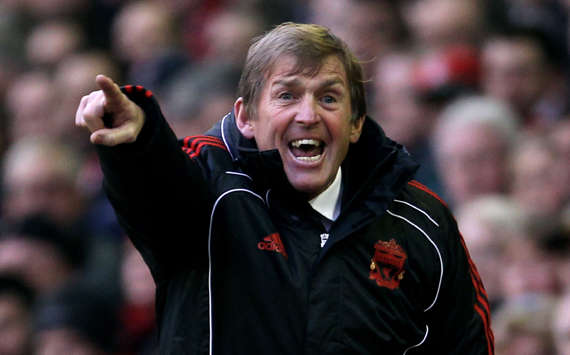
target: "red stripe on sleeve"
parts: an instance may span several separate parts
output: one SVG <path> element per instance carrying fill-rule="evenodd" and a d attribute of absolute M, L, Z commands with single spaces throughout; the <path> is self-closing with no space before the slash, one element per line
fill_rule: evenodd
<path fill-rule="evenodd" d="M 202 136 L 199 138 L 194 138 L 190 146 L 191 149 L 195 149 L 197 145 L 198 145 L 203 142 L 207 142 L 216 145 L 225 150 L 227 150 L 226 146 L 223 143 L 220 139 L 214 137 Z"/>
<path fill-rule="evenodd" d="M 200 151 L 203 146 L 213 146 L 221 148 L 225 150 L 227 148 L 224 146 L 219 144 L 208 142 L 202 142 L 200 143 L 199 143 L 194 151 L 195 151 L 196 155 L 199 155 Z"/>
<path fill-rule="evenodd" d="M 182 150 L 191 158 L 197 157 L 200 153 L 201 149 L 205 146 L 212 146 L 220 148 L 224 150 L 227 150 L 226 146 L 220 143 L 221 141 L 215 139 L 211 140 L 193 140 L 189 148 L 186 145 L 188 144 L 187 139 L 189 140 L 189 137 L 185 137 L 184 142 L 185 146 L 181 147 Z"/>
<path fill-rule="evenodd" d="M 485 298 L 486 302 L 482 303 L 486 310 L 489 315 L 490 313 L 490 308 L 487 300 L 486 299 L 487 295 L 482 282 L 481 278 L 475 265 L 471 258 L 468 250 L 463 238 L 460 233 L 460 241 L 466 255 L 470 268 L 470 272 L 472 276 L 472 281 L 478 293 L 482 294 Z"/>
<path fill-rule="evenodd" d="M 484 311 L 479 307 L 475 303 L 474 308 L 475 306 L 475 311 L 480 315 L 483 321 L 485 330 L 485 335 L 487 343 L 488 355 L 493 355 L 494 353 L 493 338 L 492 333 L 484 315 Z"/>
<path fill-rule="evenodd" d="M 483 322 L 485 330 L 485 334 L 488 346 L 488 350 L 490 355 L 494 354 L 493 348 L 494 336 L 491 328 L 490 309 L 486 292 L 476 267 L 471 258 L 467 247 L 461 234 L 460 235 L 460 241 L 466 255 L 470 270 L 470 274 L 474 288 L 475 288 L 477 301 L 480 303 L 483 308 L 482 310 L 476 302 L 474 305 L 475 310 L 480 316 Z"/>
<path fill-rule="evenodd" d="M 193 136 L 189 136 L 190 140 L 194 141 L 199 140 L 205 140 L 221 144 L 223 144 L 223 141 L 219 138 L 211 136 L 201 135 L 197 135 Z"/>

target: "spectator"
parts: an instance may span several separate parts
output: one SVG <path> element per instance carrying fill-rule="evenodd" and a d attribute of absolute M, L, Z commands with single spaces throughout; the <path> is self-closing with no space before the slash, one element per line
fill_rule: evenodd
<path fill-rule="evenodd" d="M 72 112 L 84 93 L 94 89 L 92 77 L 100 73 L 112 73 L 119 76 L 120 71 L 116 62 L 109 58 L 107 53 L 99 51 L 88 51 L 80 52 L 76 51 L 62 59 L 55 68 L 53 78 L 53 86 L 56 93 L 55 98 L 55 108 L 53 113 L 50 117 L 51 124 L 50 130 L 51 135 L 56 138 L 72 144 L 76 147 L 80 147 L 85 150 L 81 143 L 84 137 L 77 134 L 76 130 L 71 129 L 67 123 Z"/>
<path fill-rule="evenodd" d="M 85 245 L 82 240 L 62 230 L 47 217 L 40 215 L 34 215 L 10 222 L 5 222 L 1 232 L 0 243 L 0 271 L 13 273 L 22 277 L 37 293 L 46 294 L 56 289 L 61 285 L 74 277 L 81 271 L 86 259 Z"/>
<path fill-rule="evenodd" d="M 177 42 L 180 38 L 180 33 L 175 30 L 173 15 L 167 11 L 164 7 L 157 3 L 149 1 L 130 2 L 122 8 L 114 20 L 113 27 L 113 53 L 126 67 L 126 79 L 131 82 L 148 87 L 152 87 L 155 92 L 159 94 L 164 85 L 187 63 L 187 58 L 177 45 Z"/>
<path fill-rule="evenodd" d="M 210 128 L 217 120 L 228 112 L 233 103 L 235 95 L 235 89 L 239 80 L 240 69 L 229 63 L 214 62 L 195 65 L 182 72 L 178 78 L 172 82 L 164 94 L 166 104 L 164 110 L 176 133 L 184 136 L 200 134 Z"/>
<path fill-rule="evenodd" d="M 568 57 L 567 45 L 568 35 L 568 1 L 551 1 L 503 0 L 504 12 L 503 27 L 507 24 L 511 24 L 518 27 L 529 28 L 533 29 L 542 33 L 546 40 L 549 42 L 558 63 L 564 64 Z"/>
<path fill-rule="evenodd" d="M 504 306 L 501 310 L 493 319 L 495 327 L 497 355 L 550 355 L 554 354 L 554 350 L 551 326 L 552 312 L 554 304 L 554 299 L 543 296 L 529 296 L 513 300 Z"/>
<path fill-rule="evenodd" d="M 20 140 L 11 146 L 5 157 L 3 171 L 5 194 L 3 204 L 3 216 L 14 218 L 22 217 L 31 214 L 41 212 L 46 214 L 55 221 L 66 227 L 70 227 L 77 223 L 81 217 L 85 207 L 81 192 L 77 189 L 76 180 L 80 162 L 80 157 L 68 146 L 59 143 L 53 139 L 28 137 Z"/>
<path fill-rule="evenodd" d="M 570 224 L 563 215 L 560 219 L 548 220 L 544 222 L 549 226 L 545 230 L 544 236 L 542 236 L 542 244 L 549 257 L 555 265 L 555 269 L 560 285 L 561 290 L 564 292 L 570 292 Z"/>
<path fill-rule="evenodd" d="M 345 40 L 356 56 L 361 60 L 365 70 L 365 79 L 371 78 L 376 60 L 392 50 L 401 39 L 404 33 L 402 20 L 398 8 L 393 2 L 387 1 L 363 0 L 349 0 L 335 1 L 333 5 L 330 1 L 322 0 L 313 0 L 311 6 L 312 21 L 327 26 L 341 38 Z"/>
<path fill-rule="evenodd" d="M 80 27 L 70 22 L 53 20 L 38 24 L 32 30 L 26 41 L 27 59 L 32 66 L 44 67 L 47 69 L 52 69 L 67 56 L 79 50 L 82 46 L 84 42 L 84 36 Z"/>
<path fill-rule="evenodd" d="M 83 9 L 87 8 L 88 0 L 25 0 L 21 2 L 28 14 L 37 19 L 53 18 L 62 17 L 77 16 L 81 11 Z"/>
<path fill-rule="evenodd" d="M 553 323 L 552 327 L 553 331 L 556 350 L 558 355 L 570 355 L 570 293 L 568 293 L 563 297 L 561 298 L 555 309 Z"/>
<path fill-rule="evenodd" d="M 126 241 L 124 245 L 121 270 L 121 287 L 123 294 L 123 303 L 119 310 L 120 323 L 119 340 L 119 347 L 121 355 L 137 355 L 150 354 L 155 345 L 155 313 L 154 309 L 155 293 L 155 285 L 149 270 L 141 256 L 130 241 Z"/>
<path fill-rule="evenodd" d="M 116 349 L 117 320 L 116 309 L 109 301 L 94 289 L 80 283 L 76 282 L 67 284 L 43 300 L 39 305 L 36 313 L 34 354 L 41 355 L 79 354 L 84 355 L 113 355 Z"/>
<path fill-rule="evenodd" d="M 389 137 L 404 145 L 416 160 L 420 163 L 420 167 L 416 175 L 416 179 L 430 187 L 434 191 L 441 193 L 441 186 L 435 166 L 432 148 L 429 141 L 434 123 L 436 118 L 427 105 L 420 101 L 415 84 L 415 78 L 416 56 L 409 51 L 390 53 L 379 59 L 374 70 L 375 74 L 373 82 L 374 90 L 374 97 L 373 104 L 374 116 Z"/>
<path fill-rule="evenodd" d="M 410 28 L 415 46 L 422 51 L 438 51 L 450 46 L 458 45 L 475 45 L 481 36 L 484 24 L 482 7 L 481 2 L 472 0 L 426 0 L 422 1 L 413 1 L 405 3 L 403 7 L 404 11 L 404 16 Z"/>
<path fill-rule="evenodd" d="M 570 115 L 565 118 L 555 123 L 551 126 L 550 131 L 547 136 L 547 138 L 560 160 L 560 166 L 563 170 L 563 180 L 562 185 L 565 191 L 562 193 L 565 197 L 564 205 L 566 209 L 570 209 Z"/>
<path fill-rule="evenodd" d="M 523 238 L 519 238 L 508 244 L 505 253 L 506 257 L 504 267 L 499 271 L 503 288 L 503 296 L 506 301 L 523 296 L 528 295 L 537 295 L 556 296 L 560 294 L 562 290 L 562 286 L 557 269 L 557 261 L 553 256 L 544 239 L 546 235 L 547 226 L 543 225 L 541 220 L 533 219 L 529 221 L 529 233 Z"/>
<path fill-rule="evenodd" d="M 475 94 L 479 91 L 480 71 L 480 64 L 479 53 L 475 47 L 466 45 L 454 45 L 441 50 L 425 53 L 418 58 L 417 63 L 414 67 L 414 83 L 417 94 L 425 105 L 432 107 L 431 111 L 439 112 L 443 106 L 453 100 L 464 95 Z"/>
<path fill-rule="evenodd" d="M 113 228 L 118 229 L 115 217 L 104 213 L 110 208 L 107 204 L 89 204 L 94 200 L 88 200 L 85 193 L 77 183 L 78 175 L 82 156 L 70 146 L 63 144 L 55 139 L 31 137 L 17 141 L 8 151 L 4 161 L 4 182 L 3 217 L 15 219 L 34 214 L 43 214 L 59 227 L 75 235 L 88 245 L 89 250 L 86 265 L 86 276 L 101 283 L 111 292 L 117 288 L 116 279 L 118 267 L 117 255 L 120 241 Z"/>
<path fill-rule="evenodd" d="M 50 121 L 51 114 L 53 111 L 53 102 L 55 95 L 51 79 L 45 72 L 39 71 L 30 71 L 20 75 L 8 86 L 5 98 L 5 103 L 8 116 L 8 128 L 10 140 L 17 138 L 23 138 L 27 136 L 37 136 L 42 135 L 49 131 L 49 126 L 45 123 Z"/>
<path fill-rule="evenodd" d="M 222 62 L 235 67 L 241 68 L 245 59 L 249 45 L 253 37 L 261 33 L 266 26 L 261 16 L 252 16 L 251 11 L 247 12 L 239 9 L 229 9 L 220 11 L 212 16 L 210 20 L 205 26 L 204 31 L 205 39 L 208 43 L 208 50 L 203 56 L 202 63 Z"/>
<path fill-rule="evenodd" d="M 568 92 L 559 78 L 564 78 L 564 75 L 559 72 L 553 62 L 553 56 L 541 35 L 535 32 L 525 30 L 511 29 L 488 36 L 485 40 L 482 47 L 482 63 L 483 67 L 482 84 L 484 92 L 492 97 L 503 100 L 513 108 L 521 118 L 521 124 L 528 129 L 544 129 L 554 120 L 558 120 L 567 108 Z"/>
<path fill-rule="evenodd" d="M 495 313 L 504 300 L 504 289 L 502 272 L 507 266 L 507 251 L 511 243 L 516 243 L 527 238 L 528 230 L 526 213 L 513 200 L 501 195 L 491 195 L 478 198 L 462 205 L 458 209 L 456 216 L 471 256 L 477 266 L 485 286 L 490 303 L 491 312 Z"/>
<path fill-rule="evenodd" d="M 569 181 L 567 177 L 568 169 L 556 151 L 549 143 L 546 138 L 529 136 L 522 139 L 513 151 L 511 161 L 511 173 L 512 177 L 511 192 L 514 199 L 523 207 L 538 216 L 557 216 L 568 201 L 568 186 L 564 185 Z"/>
<path fill-rule="evenodd" d="M 12 275 L 2 273 L 0 276 L 0 354 L 5 355 L 31 355 L 31 341 L 33 310 L 35 298 L 35 294 L 31 287 L 29 286 L 21 279 Z"/>
<path fill-rule="evenodd" d="M 488 194 L 506 193 L 508 186 L 508 172 L 507 163 L 511 149 L 517 134 L 517 120 L 515 115 L 504 105 L 500 102 L 486 97 L 475 97 L 461 98 L 446 107 L 439 118 L 432 138 L 436 160 L 442 179 L 446 195 L 454 205 L 464 204 L 476 197 Z"/>

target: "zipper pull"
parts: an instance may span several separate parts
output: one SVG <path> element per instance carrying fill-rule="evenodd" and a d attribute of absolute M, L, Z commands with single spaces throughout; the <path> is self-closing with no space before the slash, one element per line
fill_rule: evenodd
<path fill-rule="evenodd" d="M 321 248 L 323 248 L 329 237 L 329 234 L 327 233 L 322 233 L 321 235 L 320 233 L 321 244 Z"/>

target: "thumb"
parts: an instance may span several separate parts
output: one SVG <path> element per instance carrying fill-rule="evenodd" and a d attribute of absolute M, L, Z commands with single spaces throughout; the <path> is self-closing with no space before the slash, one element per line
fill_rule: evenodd
<path fill-rule="evenodd" d="M 124 125 L 114 128 L 106 128 L 100 129 L 92 133 L 90 139 L 92 143 L 97 144 L 108 146 L 114 146 L 125 143 L 131 143 L 135 141 L 140 131 L 140 127 L 134 123 L 131 122 Z"/>

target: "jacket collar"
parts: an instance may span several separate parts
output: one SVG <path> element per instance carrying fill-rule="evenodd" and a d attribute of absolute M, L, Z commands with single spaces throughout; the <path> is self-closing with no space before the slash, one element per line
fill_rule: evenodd
<path fill-rule="evenodd" d="M 380 126 L 370 117 L 366 117 L 361 136 L 357 144 L 352 144 L 343 164 L 343 172 L 347 172 L 343 176 L 343 211 L 349 208 L 357 201 L 363 200 L 368 209 L 376 214 L 384 212 L 390 203 L 413 176 L 419 167 L 402 145 L 395 142 L 386 136 Z"/>

